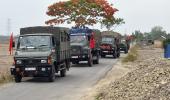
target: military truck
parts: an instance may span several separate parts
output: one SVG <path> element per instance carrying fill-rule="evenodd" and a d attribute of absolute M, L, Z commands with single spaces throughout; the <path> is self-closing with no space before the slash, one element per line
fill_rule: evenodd
<path fill-rule="evenodd" d="M 79 64 L 80 61 L 87 61 L 89 66 L 92 66 L 94 64 L 98 64 L 99 62 L 99 58 L 100 54 L 99 56 L 100 50 L 99 46 L 100 36 L 100 31 L 98 30 L 93 30 L 86 27 L 81 28 L 79 27 L 74 27 L 70 30 L 70 34 L 71 50 L 71 62 L 74 64 Z"/>
<path fill-rule="evenodd" d="M 66 73 L 66 71 L 68 71 L 70 67 L 70 38 L 68 33 L 69 29 L 67 28 L 62 27 L 42 26 L 38 26 L 34 27 L 30 27 L 22 28 L 20 30 L 20 35 L 18 38 L 15 55 L 14 56 L 14 64 L 12 69 L 11 67 L 11 74 L 14 75 L 15 81 L 16 82 L 21 82 L 23 76 L 24 77 L 45 77 L 49 80 L 47 81 L 53 82 L 55 79 L 55 74 L 60 72 L 60 77 L 65 77 Z"/>
<path fill-rule="evenodd" d="M 121 35 L 119 33 L 111 31 L 104 31 L 101 33 L 102 37 L 100 48 L 101 52 L 101 57 L 103 57 L 103 58 L 107 56 L 105 55 L 113 55 L 113 58 L 118 58 L 120 55 L 120 48 L 119 47 Z"/>
<path fill-rule="evenodd" d="M 120 51 L 123 51 L 125 54 L 128 53 L 128 48 L 129 50 L 128 44 L 125 39 L 121 39 L 120 47 Z"/>

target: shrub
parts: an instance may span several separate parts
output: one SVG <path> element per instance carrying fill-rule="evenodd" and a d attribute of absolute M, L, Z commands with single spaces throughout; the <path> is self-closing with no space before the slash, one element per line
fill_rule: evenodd
<path fill-rule="evenodd" d="M 135 46 L 131 48 L 127 56 L 121 60 L 123 61 L 121 62 L 132 62 L 136 60 L 138 55 L 137 50 L 139 47 L 140 46 L 136 45 Z"/>
<path fill-rule="evenodd" d="M 0 72 L 0 84 L 12 81 L 13 79 L 13 77 L 11 76 L 9 71 L 8 70 L 4 70 Z"/>

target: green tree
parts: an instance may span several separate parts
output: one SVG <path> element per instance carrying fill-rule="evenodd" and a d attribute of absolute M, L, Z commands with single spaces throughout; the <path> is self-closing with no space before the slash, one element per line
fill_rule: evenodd
<path fill-rule="evenodd" d="M 156 26 L 152 28 L 150 34 L 153 39 L 157 39 L 161 37 L 162 36 L 166 37 L 167 33 L 166 35 L 166 31 L 163 30 L 163 27 L 159 26 Z"/>
<path fill-rule="evenodd" d="M 144 35 L 138 30 L 137 29 L 134 33 L 136 41 L 140 41 L 144 39 Z"/>

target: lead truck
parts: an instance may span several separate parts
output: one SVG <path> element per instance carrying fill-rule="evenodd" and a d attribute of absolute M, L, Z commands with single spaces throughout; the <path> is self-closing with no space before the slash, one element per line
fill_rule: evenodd
<path fill-rule="evenodd" d="M 100 48 L 99 49 L 100 43 L 99 45 L 100 41 L 100 34 L 101 34 L 99 30 L 93 30 L 86 27 L 81 28 L 79 27 L 75 27 L 71 29 L 69 33 L 70 34 L 71 50 L 71 62 L 74 64 L 79 64 L 80 61 L 87 61 L 88 66 L 93 66 L 93 64 L 99 64 Z"/>
<path fill-rule="evenodd" d="M 20 34 L 16 48 L 16 51 L 14 57 L 14 63 L 12 68 L 11 69 L 11 73 L 14 77 L 15 78 L 15 82 L 21 82 L 22 78 L 25 77 L 42 77 L 46 78 L 51 82 L 55 80 L 55 74 L 59 72 L 61 77 L 65 77 L 66 73 L 66 71 L 68 71 L 70 67 L 70 38 L 68 33 L 69 29 L 68 28 L 60 27 L 42 26 L 38 26 L 36 27 L 31 27 L 21 28 L 20 30 Z"/>

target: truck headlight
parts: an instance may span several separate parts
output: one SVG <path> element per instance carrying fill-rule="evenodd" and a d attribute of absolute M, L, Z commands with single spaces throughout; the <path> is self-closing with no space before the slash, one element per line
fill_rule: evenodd
<path fill-rule="evenodd" d="M 47 60 L 41 60 L 41 63 L 47 63 Z"/>
<path fill-rule="evenodd" d="M 22 64 L 22 61 L 20 60 L 16 60 L 16 64 Z"/>

